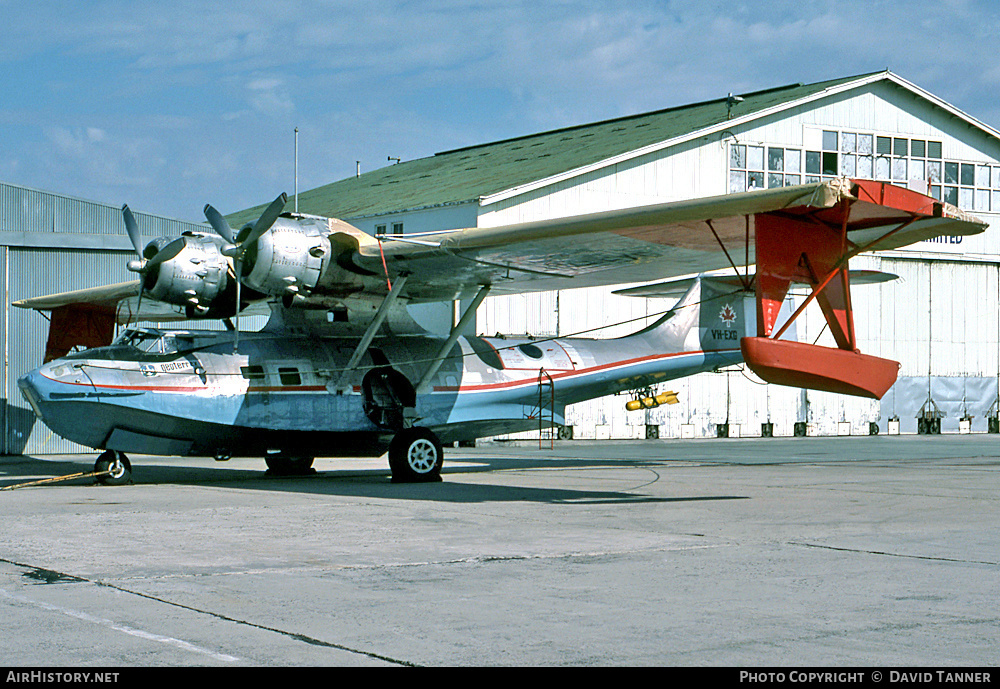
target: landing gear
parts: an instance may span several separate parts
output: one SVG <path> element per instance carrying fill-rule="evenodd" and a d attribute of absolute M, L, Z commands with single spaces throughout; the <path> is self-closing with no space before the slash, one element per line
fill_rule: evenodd
<path fill-rule="evenodd" d="M 295 476 L 310 475 L 315 473 L 315 469 L 312 468 L 314 457 L 292 456 L 280 453 L 271 454 L 265 455 L 265 462 L 268 468 L 268 474 L 278 476 Z"/>
<path fill-rule="evenodd" d="M 441 444 L 437 437 L 428 428 L 412 427 L 399 431 L 391 442 L 388 454 L 393 483 L 437 482 L 441 480 L 441 470 L 443 462 L 443 453 Z"/>
<path fill-rule="evenodd" d="M 132 482 L 132 472 L 130 462 L 124 453 L 108 449 L 97 458 L 94 468 L 94 472 L 111 472 L 97 477 L 98 482 L 104 485 L 111 485 L 115 486 L 128 484 Z"/>

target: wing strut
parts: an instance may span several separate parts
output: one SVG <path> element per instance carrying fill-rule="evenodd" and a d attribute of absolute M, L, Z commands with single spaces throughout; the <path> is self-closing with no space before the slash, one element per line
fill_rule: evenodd
<path fill-rule="evenodd" d="M 438 371 L 444 360 L 467 325 L 490 290 L 490 285 L 483 285 L 479 291 L 465 311 L 459 321 L 452 329 L 448 337 L 442 345 L 427 371 L 424 374 L 416 387 L 416 392 L 420 394 L 426 391 L 433 377 Z"/>
<path fill-rule="evenodd" d="M 351 372 L 356 369 L 359 362 L 379 329 L 390 312 L 390 307 L 398 297 L 407 281 L 407 275 L 399 275 L 391 290 L 383 300 L 372 321 L 369 325 L 353 353 L 348 363 L 338 379 L 335 389 L 338 394 L 343 394 L 347 380 Z"/>

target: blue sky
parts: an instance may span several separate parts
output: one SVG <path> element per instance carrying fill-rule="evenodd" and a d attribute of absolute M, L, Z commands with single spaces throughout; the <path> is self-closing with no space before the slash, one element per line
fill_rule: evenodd
<path fill-rule="evenodd" d="M 1000 128 L 1000 5 L 993 0 L 695 2 L 664 0 L 597 1 L 443 0 L 437 2 L 285 0 L 252 3 L 166 0 L 35 2 L 0 0 L 0 84 L 0 180 L 189 220 L 202 220 L 201 209 L 208 201 L 224 212 L 237 211 L 294 190 L 294 128 L 299 127 L 299 187 L 301 191 L 352 175 L 359 159 L 364 172 L 387 164 L 389 156 L 412 159 L 453 148 L 797 82 L 806 83 L 888 69 L 994 127 Z"/>

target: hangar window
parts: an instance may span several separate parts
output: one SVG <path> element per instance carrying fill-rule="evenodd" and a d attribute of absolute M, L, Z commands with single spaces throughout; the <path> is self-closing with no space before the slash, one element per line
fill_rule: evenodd
<path fill-rule="evenodd" d="M 906 158 L 893 157 L 892 162 L 892 181 L 905 182 L 908 178 L 908 162 Z"/>
<path fill-rule="evenodd" d="M 840 176 L 883 181 L 908 188 L 969 210 L 1000 212 L 1000 165 L 944 160 L 942 141 L 901 136 L 883 136 L 875 133 L 831 130 L 815 130 L 804 138 L 808 145 L 803 149 L 767 144 L 753 145 L 734 142 L 730 144 L 729 163 L 729 191 L 734 193 L 763 187 L 772 188 L 831 179 Z"/>
<path fill-rule="evenodd" d="M 731 144 L 730 149 L 730 165 L 729 188 L 730 192 L 736 193 L 765 187 L 764 170 L 764 147 L 739 144 Z"/>
<path fill-rule="evenodd" d="M 822 174 L 828 176 L 834 176 L 838 174 L 837 152 L 823 152 L 822 156 Z"/>
<path fill-rule="evenodd" d="M 768 170 L 771 171 L 781 172 L 784 168 L 784 149 L 775 147 L 768 147 Z"/>
<path fill-rule="evenodd" d="M 977 187 L 990 187 L 990 168 L 986 165 L 976 165 L 975 182 Z"/>
<path fill-rule="evenodd" d="M 959 164 L 954 162 L 946 162 L 944 165 L 945 174 L 944 181 L 947 184 L 958 184 L 958 178 Z"/>

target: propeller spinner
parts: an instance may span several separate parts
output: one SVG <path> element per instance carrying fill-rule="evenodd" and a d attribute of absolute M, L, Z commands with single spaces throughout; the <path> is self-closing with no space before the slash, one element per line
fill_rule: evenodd
<path fill-rule="evenodd" d="M 239 315 L 241 303 L 241 265 L 246 251 L 256 243 L 259 238 L 269 230 L 280 215 L 287 202 L 287 194 L 281 193 L 265 210 L 254 224 L 244 226 L 238 235 L 234 235 L 232 229 L 219 211 L 209 204 L 204 207 L 204 213 L 212 228 L 229 244 L 221 250 L 223 255 L 231 257 L 234 262 L 234 270 L 236 278 L 236 324 L 234 330 L 234 349 L 238 348 L 239 328 Z"/>
<path fill-rule="evenodd" d="M 127 232 L 139 260 L 129 262 L 128 269 L 145 277 L 158 265 L 175 257 L 183 250 L 185 243 L 183 238 L 175 239 L 161 249 L 157 247 L 155 243 L 150 242 L 143 251 L 138 225 L 133 214 L 126 203 L 122 208 L 123 215 Z"/>
<path fill-rule="evenodd" d="M 149 285 L 149 275 L 155 275 L 157 267 L 161 264 L 175 257 L 184 249 L 185 243 L 183 238 L 179 238 L 159 249 L 155 242 L 150 242 L 146 247 L 144 252 L 141 242 L 141 236 L 136 219 L 127 204 L 122 206 L 122 211 L 127 233 L 138 257 L 138 260 L 129 261 L 127 265 L 128 270 L 138 273 L 141 277 L 140 288 L 136 308 L 136 318 L 141 311 L 143 295 Z"/>
<path fill-rule="evenodd" d="M 204 213 L 213 229 L 231 245 L 224 248 L 223 253 L 239 261 L 245 253 L 264 233 L 268 231 L 280 215 L 287 202 L 287 195 L 283 192 L 269 205 L 253 225 L 246 225 L 239 234 L 247 233 L 241 240 L 233 233 L 232 229 L 219 211 L 209 204 L 205 206 Z"/>

